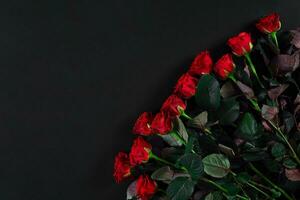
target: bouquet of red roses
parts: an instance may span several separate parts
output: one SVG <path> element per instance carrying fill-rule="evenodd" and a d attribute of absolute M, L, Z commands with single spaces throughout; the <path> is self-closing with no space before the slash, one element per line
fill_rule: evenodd
<path fill-rule="evenodd" d="M 249 33 L 243 32 L 229 39 L 227 43 L 233 52 L 222 56 L 214 63 L 209 52 L 204 51 L 197 55 L 187 72 L 181 76 L 175 86 L 172 94 L 165 100 L 159 112 L 154 115 L 149 112 L 142 113 L 135 122 L 132 133 L 139 135 L 133 142 L 130 153 L 119 152 L 115 158 L 114 173 L 115 182 L 119 183 L 125 179 L 132 181 L 127 190 L 127 199 L 201 200 L 241 199 L 245 200 L 280 199 L 295 200 L 300 198 L 300 89 L 298 85 L 300 78 L 298 67 L 300 52 L 300 29 L 278 33 L 281 27 L 281 23 L 279 17 L 275 12 L 260 19 L 256 24 L 257 29 L 263 33 L 254 41 Z"/>

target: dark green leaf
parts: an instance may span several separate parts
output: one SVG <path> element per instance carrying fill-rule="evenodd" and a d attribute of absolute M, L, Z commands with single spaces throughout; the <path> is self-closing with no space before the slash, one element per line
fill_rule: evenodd
<path fill-rule="evenodd" d="M 272 147 L 271 151 L 272 155 L 276 158 L 283 157 L 285 155 L 286 151 L 285 146 L 283 144 L 279 143 L 275 143 Z"/>
<path fill-rule="evenodd" d="M 185 153 L 190 153 L 194 151 L 196 153 L 201 155 L 202 152 L 199 144 L 198 139 L 196 135 L 191 133 L 189 139 L 189 140 L 185 147 Z"/>
<path fill-rule="evenodd" d="M 248 182 L 251 178 L 251 176 L 246 172 L 242 172 L 238 174 L 237 173 L 237 178 L 240 182 L 244 184 Z"/>
<path fill-rule="evenodd" d="M 205 111 L 201 113 L 188 122 L 191 127 L 200 128 L 198 129 L 203 129 L 207 123 L 208 119 L 208 113 Z"/>
<path fill-rule="evenodd" d="M 235 153 L 232 148 L 226 146 L 222 144 L 218 144 L 220 151 L 226 155 L 230 157 L 234 157 L 235 155 Z"/>
<path fill-rule="evenodd" d="M 186 169 L 193 179 L 197 180 L 198 179 L 202 176 L 204 172 L 203 169 L 203 165 L 201 159 L 201 158 L 199 155 L 191 153 L 190 153 L 183 155 L 178 161 L 178 163 Z"/>
<path fill-rule="evenodd" d="M 203 75 L 200 79 L 197 88 L 196 96 L 195 96 L 197 104 L 203 109 L 209 110 L 213 110 L 217 109 L 220 105 L 220 87 L 218 81 L 211 75 Z"/>
<path fill-rule="evenodd" d="M 169 168 L 171 167 L 167 166 L 163 166 L 165 167 L 162 167 L 158 169 L 152 173 L 151 177 L 153 180 L 164 181 L 168 182 L 172 180 L 174 175 L 174 171 Z"/>
<path fill-rule="evenodd" d="M 297 163 L 295 163 L 292 159 L 288 158 L 284 160 L 283 164 L 286 168 L 293 169 L 297 167 Z"/>
<path fill-rule="evenodd" d="M 185 126 L 181 119 L 178 117 L 177 117 L 174 123 L 175 125 L 175 129 L 184 141 L 187 142 L 188 140 L 188 134 L 186 130 Z"/>
<path fill-rule="evenodd" d="M 294 117 L 290 112 L 284 111 L 283 110 L 282 115 L 283 121 L 285 125 L 285 132 L 288 133 L 291 131 L 295 124 Z"/>
<path fill-rule="evenodd" d="M 231 81 L 228 81 L 224 84 L 223 84 L 220 90 L 220 93 L 223 98 L 226 98 L 234 96 L 237 92 L 233 85 Z"/>
<path fill-rule="evenodd" d="M 182 142 L 175 137 L 172 136 L 172 133 L 169 134 L 165 135 L 163 135 L 159 134 L 160 137 L 167 143 L 171 146 L 174 147 L 182 146 L 183 145 Z"/>
<path fill-rule="evenodd" d="M 217 112 L 219 116 L 219 123 L 222 125 L 228 125 L 232 123 L 238 118 L 240 113 L 239 114 L 240 108 L 239 103 L 233 98 L 229 98 L 231 99 L 223 100 Z"/>
<path fill-rule="evenodd" d="M 221 178 L 225 176 L 229 173 L 230 169 L 230 163 L 228 159 L 222 154 L 211 154 L 207 156 L 202 160 L 204 167 L 204 171 L 209 175 L 216 178 Z"/>
<path fill-rule="evenodd" d="M 258 138 L 259 137 L 258 130 L 258 125 L 255 119 L 251 113 L 245 113 L 243 116 L 241 121 L 239 122 L 238 127 L 236 133 L 242 138 L 248 140 L 254 140 Z"/>
<path fill-rule="evenodd" d="M 191 196 L 193 193 L 195 184 L 190 178 L 184 177 L 178 177 L 171 182 L 166 191 L 168 196 L 171 200 L 188 200 Z"/>
<path fill-rule="evenodd" d="M 207 195 L 206 196 L 204 200 L 222 200 L 223 198 L 222 192 L 218 191 L 213 191 L 215 192 L 212 192 Z"/>

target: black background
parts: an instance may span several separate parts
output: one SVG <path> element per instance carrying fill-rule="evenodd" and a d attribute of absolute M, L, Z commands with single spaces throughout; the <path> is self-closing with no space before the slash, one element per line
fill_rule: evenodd
<path fill-rule="evenodd" d="M 248 30 L 251 23 L 259 17 L 275 10 L 282 16 L 282 24 L 284 29 L 294 28 L 300 24 L 300 0 L 193 0 L 188 1 L 144 0 L 79 1 L 75 0 L 44 1 L 38 0 L 33 1 L 9 0 L 0 3 L 0 167 L 0 200 L 43 200 L 78 199 L 91 200 L 101 199 L 114 200 L 124 199 L 126 184 L 118 186 L 113 181 L 112 176 L 113 160 L 116 153 L 120 150 L 128 151 L 133 137 L 130 130 L 137 116 L 144 111 L 156 111 L 171 91 L 174 84 L 180 75 L 185 71 L 195 55 L 206 48 L 214 50 L 215 56 L 227 50 L 224 43 L 228 37 L 243 30 Z"/>

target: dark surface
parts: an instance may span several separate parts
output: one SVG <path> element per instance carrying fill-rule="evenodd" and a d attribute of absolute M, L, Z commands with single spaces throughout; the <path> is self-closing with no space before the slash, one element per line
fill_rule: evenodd
<path fill-rule="evenodd" d="M 124 1 L 78 1 L 74 0 L 62 1 L 23 1 L 11 0 L 0 3 L 0 48 L 1 52 L 0 67 L 0 180 L 0 200 L 82 200 L 94 200 L 98 199 L 115 200 L 124 199 L 126 184 L 119 186 L 112 182 L 113 156 L 120 150 L 129 150 L 132 138 L 130 130 L 137 116 L 143 111 L 156 111 L 170 92 L 177 79 L 187 68 L 193 57 L 201 50 L 224 47 L 225 39 L 248 27 L 253 20 L 271 11 L 278 11 L 282 17 L 283 28 L 293 28 L 300 24 L 300 0 L 243 0 L 171 1 L 146 0 Z"/>

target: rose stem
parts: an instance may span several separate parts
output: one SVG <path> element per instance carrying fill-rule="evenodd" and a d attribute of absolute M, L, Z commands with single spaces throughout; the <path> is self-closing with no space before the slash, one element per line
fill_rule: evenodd
<path fill-rule="evenodd" d="M 291 151 L 293 157 L 296 161 L 298 164 L 299 166 L 300 164 L 300 160 L 297 155 L 293 148 L 284 134 L 279 127 L 278 127 L 270 120 L 268 120 L 269 124 L 278 132 L 281 137 L 285 142 L 288 146 Z"/>
<path fill-rule="evenodd" d="M 185 146 L 188 144 L 179 136 L 177 132 L 173 131 L 170 133 L 169 133 L 173 138 L 177 139 Z M 192 148 L 191 152 L 192 150 L 192 153 L 196 153 Z"/>
<path fill-rule="evenodd" d="M 204 178 L 199 179 L 214 186 L 223 192 L 227 194 L 228 194 L 228 190 L 223 187 L 215 182 L 206 178 L 202 177 Z M 250 199 L 237 194 L 238 195 L 235 195 L 241 199 L 245 200 L 249 200 Z"/>
<path fill-rule="evenodd" d="M 265 88 L 261 81 L 260 80 L 257 73 L 254 65 L 252 61 L 249 53 L 246 53 L 245 55 L 246 61 L 247 59 L 249 66 L 250 64 L 250 68 L 252 72 L 255 76 L 259 84 L 262 88 Z"/>
<path fill-rule="evenodd" d="M 184 110 L 181 110 L 181 116 L 189 120 L 192 120 L 192 116 L 191 118 L 188 114 L 186 114 Z"/>
<path fill-rule="evenodd" d="M 169 165 L 173 167 L 177 168 L 176 165 L 175 165 L 172 163 L 157 156 L 151 151 L 149 153 L 149 157 L 154 159 L 158 161 L 167 165 Z"/>
<path fill-rule="evenodd" d="M 279 46 L 277 36 L 277 32 L 274 32 L 270 33 L 271 38 L 273 39 L 275 43 L 277 48 L 279 49 Z"/>
<path fill-rule="evenodd" d="M 258 188 L 254 185 L 248 182 L 246 184 L 248 185 L 254 189 L 261 193 L 268 198 L 270 198 L 270 196 L 266 193 Z M 239 186 L 240 184 L 238 180 L 236 178 L 237 174 L 232 171 L 229 172 L 233 175 L 234 180 L 238 183 Z M 242 187 L 240 186 L 241 190 L 243 191 L 246 196 L 248 196 L 244 191 Z"/>
<path fill-rule="evenodd" d="M 285 191 L 270 180 L 266 177 L 256 168 L 255 167 L 252 163 L 249 163 L 250 168 L 259 176 L 261 177 L 268 183 L 277 190 L 281 192 L 288 200 L 294 200 L 293 198 L 288 195 Z"/>
<path fill-rule="evenodd" d="M 271 198 L 269 195 L 260 189 L 256 187 L 256 186 L 249 182 L 247 182 L 247 186 L 248 185 L 254 189 L 261 193 L 266 197 L 269 199 Z"/>
<path fill-rule="evenodd" d="M 280 135 L 285 142 L 288 146 L 292 153 L 292 157 L 295 159 L 299 166 L 300 164 L 300 160 L 295 152 L 293 148 L 281 130 L 281 129 L 276 126 L 272 121 L 268 120 L 268 121 L 271 125 Z M 247 98 L 250 102 L 255 110 L 259 112 L 261 112 L 261 109 L 258 104 L 256 100 L 248 98 Z M 232 73 L 230 74 L 229 74 L 228 78 L 230 78 L 235 84 L 236 82 L 236 80 Z M 246 55 L 248 55 L 247 53 Z"/>
<path fill-rule="evenodd" d="M 253 99 L 248 98 L 246 97 L 250 102 L 255 110 L 256 110 L 260 112 L 261 110 L 259 106 L 258 105 L 257 101 Z M 230 73 L 228 76 L 228 78 L 232 80 L 236 85 L 237 83 L 237 81 L 233 74 L 234 73 Z"/>

